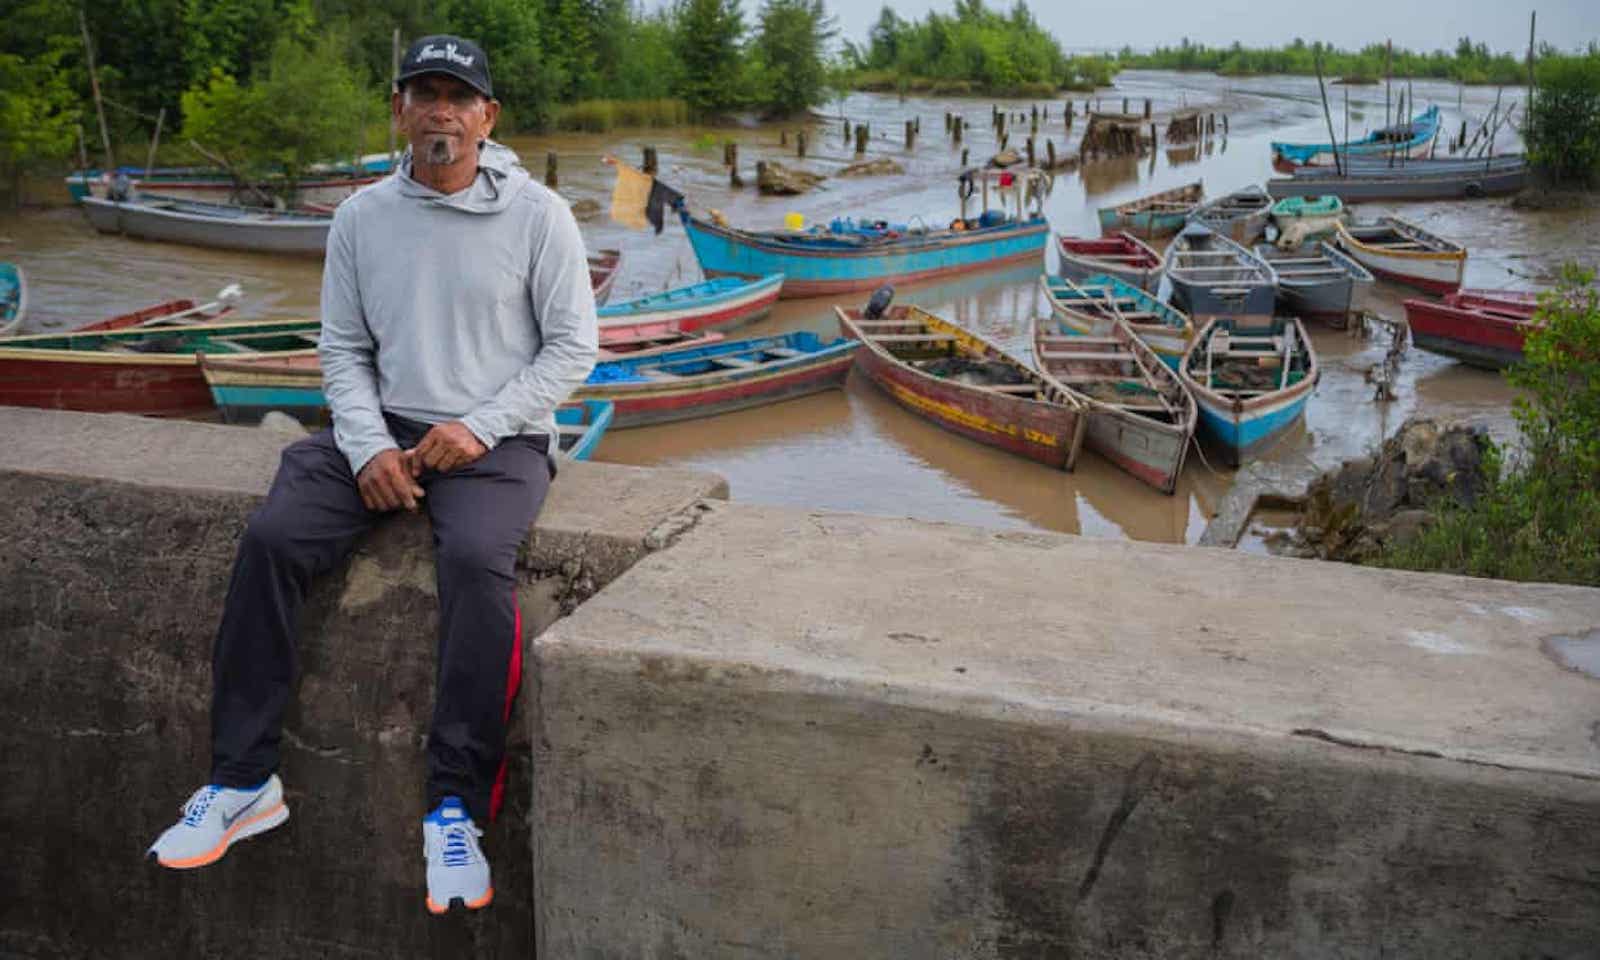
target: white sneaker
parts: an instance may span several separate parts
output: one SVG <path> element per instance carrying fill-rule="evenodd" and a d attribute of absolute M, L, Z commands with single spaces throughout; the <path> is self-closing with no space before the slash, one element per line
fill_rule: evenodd
<path fill-rule="evenodd" d="M 446 797 L 437 808 L 423 819 L 424 853 L 427 864 L 427 910 L 436 915 L 445 914 L 457 900 L 467 909 L 478 909 L 488 905 L 493 897 L 489 866 L 477 842 L 483 834 L 475 825 L 457 797 Z"/>
<path fill-rule="evenodd" d="M 285 822 L 289 816 L 279 777 L 275 774 L 255 789 L 227 788 L 212 784 L 199 788 L 182 808 L 183 818 L 164 832 L 147 851 L 147 856 L 154 856 L 162 866 L 175 869 L 189 869 L 207 865 L 221 858 L 232 843 L 267 831 Z"/>

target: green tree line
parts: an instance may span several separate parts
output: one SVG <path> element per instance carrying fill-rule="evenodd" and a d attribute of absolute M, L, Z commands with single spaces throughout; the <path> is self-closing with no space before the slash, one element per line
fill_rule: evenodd
<path fill-rule="evenodd" d="M 164 143 L 185 145 L 192 139 L 223 158 L 249 157 L 252 164 L 294 167 L 319 157 L 348 156 L 363 147 L 364 130 L 382 127 L 395 30 L 404 44 L 429 33 L 455 33 L 476 39 L 488 52 L 505 129 L 536 129 L 560 122 L 571 107 L 598 100 L 661 103 L 672 121 L 747 109 L 769 114 L 797 112 L 822 99 L 833 27 L 820 0 L 749 0 L 682 0 L 648 11 L 641 0 L 94 0 L 80 6 L 65 0 L 0 0 L 0 190 L 15 189 L 25 173 L 59 171 L 73 160 L 80 130 L 96 163 L 102 155 L 83 35 L 89 36 L 116 160 L 139 166 L 160 117 Z"/>
<path fill-rule="evenodd" d="M 1440 79 L 1469 84 L 1517 84 L 1527 82 L 1526 61 L 1513 55 L 1492 53 L 1486 44 L 1462 36 L 1453 51 L 1416 52 L 1375 42 L 1353 52 L 1298 38 L 1285 47 L 1245 47 L 1237 42 L 1227 47 L 1214 47 L 1183 40 L 1177 47 L 1161 47 L 1144 54 L 1125 47 L 1117 56 L 1119 67 L 1134 68 L 1212 71 L 1225 75 L 1289 74 L 1308 75 L 1316 73 L 1319 54 L 1323 72 L 1331 78 L 1343 77 L 1371 82 L 1387 76 Z"/>
<path fill-rule="evenodd" d="M 905 20 L 886 4 L 863 44 L 845 43 L 842 60 L 856 88 L 914 90 L 953 94 L 977 93 L 1026 96 L 1049 96 L 1062 89 L 1109 85 L 1114 69 L 1109 57 L 1067 57 L 1056 38 L 1040 26 L 1025 3 L 1019 0 L 1006 13 L 990 8 L 980 0 L 957 0 L 949 15 L 932 12 L 920 20 Z"/>

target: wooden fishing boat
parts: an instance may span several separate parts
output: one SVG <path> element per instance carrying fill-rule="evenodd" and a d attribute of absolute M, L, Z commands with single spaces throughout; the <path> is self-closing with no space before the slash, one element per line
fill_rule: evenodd
<path fill-rule="evenodd" d="M 1476 161 L 1462 167 L 1455 161 L 1414 160 L 1404 166 L 1355 168 L 1342 176 L 1331 170 L 1297 171 L 1293 178 L 1274 178 L 1267 183 L 1268 193 L 1277 198 L 1318 195 L 1337 195 L 1347 203 L 1379 201 L 1472 199 L 1513 194 L 1523 189 L 1527 182 L 1528 166 L 1520 157 L 1503 163 Z"/>
<path fill-rule="evenodd" d="M 1319 242 L 1313 246 L 1287 251 L 1268 245 L 1257 245 L 1255 253 L 1271 265 L 1278 279 L 1277 300 L 1279 313 L 1304 319 L 1320 319 L 1337 328 L 1344 328 L 1355 305 L 1358 293 L 1370 289 L 1375 279 L 1365 268 L 1327 242 Z"/>
<path fill-rule="evenodd" d="M 109 172 L 93 169 L 75 171 L 64 179 L 74 202 L 89 196 L 108 197 L 114 177 L 121 174 L 131 191 L 213 203 L 227 203 L 235 201 L 238 184 L 230 173 L 218 167 L 124 167 Z M 312 165 L 307 176 L 294 183 L 295 199 L 300 204 L 334 206 L 358 190 L 386 176 L 392 170 L 391 153 L 364 154 L 356 163 L 332 163 Z M 269 177 L 262 186 L 269 193 L 282 193 L 288 190 L 287 182 Z"/>
<path fill-rule="evenodd" d="M 132 327 L 118 330 L 37 334 L 11 338 L 0 344 L 0 404 L 100 412 L 120 412 L 159 415 L 186 415 L 212 410 L 212 398 L 198 364 L 197 355 L 313 354 L 321 326 L 318 320 L 279 320 L 271 321 L 234 321 L 194 326 Z"/>
<path fill-rule="evenodd" d="M 1108 235 L 1124 231 L 1149 239 L 1173 234 L 1182 229 L 1188 217 L 1202 201 L 1204 196 L 1203 181 L 1192 183 L 1113 206 L 1099 209 L 1098 216 L 1102 234 Z"/>
<path fill-rule="evenodd" d="M 1441 295 L 1459 290 L 1468 253 L 1464 246 L 1440 237 L 1410 222 L 1394 216 L 1386 216 L 1371 224 L 1339 224 L 1337 228 L 1337 245 L 1376 276 L 1413 286 L 1430 293 Z"/>
<path fill-rule="evenodd" d="M 313 350 L 281 354 L 231 355 L 221 356 L 202 353 L 197 361 L 223 422 L 234 424 L 258 424 L 268 411 L 279 411 L 309 425 L 318 426 L 329 423 L 329 411 L 323 390 L 319 356 Z M 614 409 L 608 400 L 588 400 L 563 405 L 556 410 L 558 434 L 558 457 L 570 460 L 587 460 L 614 419 Z"/>
<path fill-rule="evenodd" d="M 722 341 L 726 336 L 718 331 L 688 334 L 668 325 L 640 331 L 625 327 L 615 331 L 602 327 L 599 331 L 599 360 L 604 361 L 626 357 L 652 356 L 698 346 L 703 346 Z"/>
<path fill-rule="evenodd" d="M 72 332 L 99 332 L 140 327 L 205 324 L 218 322 L 233 311 L 234 306 L 243 295 L 243 289 L 237 284 L 229 284 L 219 291 L 212 301 L 199 304 L 188 298 L 173 299 L 98 321 L 72 327 Z"/>
<path fill-rule="evenodd" d="M 1339 197 L 1331 195 L 1287 197 L 1276 202 L 1271 209 L 1271 218 L 1279 233 L 1275 241 L 1280 248 L 1294 249 L 1307 242 L 1332 236 L 1338 223 L 1346 218 L 1345 206 Z"/>
<path fill-rule="evenodd" d="M 646 358 L 624 357 L 597 365 L 586 384 L 575 392 L 574 399 L 607 399 L 617 404 L 613 427 L 618 429 L 702 417 L 774 403 L 842 385 L 857 344 L 843 339 L 825 340 L 810 332 L 802 331 L 771 337 L 714 343 Z"/>
<path fill-rule="evenodd" d="M 1243 246 L 1251 245 L 1265 230 L 1274 202 L 1261 187 L 1253 185 L 1205 202 L 1194 210 L 1190 219 L 1204 224 L 1214 232 L 1226 237 Z"/>
<path fill-rule="evenodd" d="M 1198 336 L 1179 369 L 1179 377 L 1197 403 L 1200 433 L 1222 450 L 1226 463 L 1235 467 L 1265 451 L 1303 416 L 1319 375 L 1315 350 L 1300 320 L 1293 320 L 1271 333 L 1240 333 L 1231 317 L 1212 321 Z"/>
<path fill-rule="evenodd" d="M 808 231 L 751 231 L 692 216 L 682 203 L 677 209 L 701 267 L 708 277 L 730 276 L 757 279 L 781 273 L 786 277 L 779 296 L 786 298 L 826 296 L 877 288 L 884 284 L 930 280 L 1035 257 L 1047 241 L 1050 226 L 1042 211 L 1047 175 L 1037 170 L 1016 172 L 982 169 L 963 173 L 963 184 L 982 183 L 984 198 L 980 215 L 970 219 L 965 215 L 969 194 L 963 186 L 961 215 L 948 228 L 882 223 L 817 226 Z M 1002 209 L 988 209 L 990 190 L 998 192 Z"/>
<path fill-rule="evenodd" d="M 1419 159 L 1428 155 L 1440 130 L 1440 111 L 1436 105 L 1430 105 L 1425 111 L 1406 122 L 1375 130 L 1360 139 L 1338 144 L 1328 142 L 1312 143 L 1272 142 L 1270 146 L 1275 166 L 1285 170 L 1306 166 L 1334 166 L 1336 152 L 1340 163 L 1347 157 L 1368 157 L 1381 158 L 1393 155 Z"/>
<path fill-rule="evenodd" d="M 1526 334 L 1535 324 L 1533 314 L 1537 306 L 1537 294 L 1494 291 L 1462 291 L 1445 295 L 1442 301 L 1413 298 L 1404 300 L 1405 315 L 1414 342 L 1419 348 L 1485 369 L 1498 370 L 1516 364 L 1523 359 Z"/>
<path fill-rule="evenodd" d="M 1133 284 L 1105 275 L 1092 276 L 1079 283 L 1068 278 L 1045 275 L 1040 280 L 1041 287 L 1051 306 L 1057 333 L 1103 338 L 1112 337 L 1116 322 L 1124 322 L 1150 348 L 1161 362 L 1175 371 L 1194 335 L 1194 326 L 1187 315 Z"/>
<path fill-rule="evenodd" d="M 1087 428 L 1087 407 L 1081 397 L 1017 360 L 987 340 L 911 305 L 890 306 L 880 318 L 866 318 L 863 310 L 834 307 L 840 327 L 847 337 L 865 344 L 855 357 L 856 367 L 902 407 L 964 437 L 1064 470 L 1073 469 Z"/>
<path fill-rule="evenodd" d="M 18 330 L 25 317 L 27 306 L 27 291 L 25 274 L 21 266 L 7 262 L 0 262 L 0 337 L 7 336 Z"/>
<path fill-rule="evenodd" d="M 684 334 L 713 330 L 727 330 L 762 319 L 770 313 L 784 284 L 784 276 L 779 274 L 749 282 L 737 277 L 721 277 L 603 307 L 598 310 L 598 319 L 603 337 L 607 334 L 639 336 L 658 331 L 674 329 Z"/>
<path fill-rule="evenodd" d="M 1199 329 L 1215 317 L 1229 317 L 1238 327 L 1271 325 L 1276 291 L 1276 279 L 1272 267 L 1245 248 L 1199 223 L 1189 223 L 1172 242 L 1165 253 L 1163 290 L 1170 286 L 1169 302 L 1188 314 Z"/>
<path fill-rule="evenodd" d="M 1161 259 L 1159 254 L 1145 242 L 1126 232 L 1119 232 L 1113 236 L 1089 238 L 1060 236 L 1057 240 L 1062 276 L 1075 281 L 1082 281 L 1094 276 L 1110 276 L 1148 291 L 1156 289 L 1161 273 Z"/>
<path fill-rule="evenodd" d="M 597 306 L 604 305 L 608 300 L 621 266 L 622 258 L 621 251 L 616 249 L 603 249 L 587 256 L 594 299 Z"/>
<path fill-rule="evenodd" d="M 144 195 L 119 202 L 86 196 L 82 204 L 90 222 L 98 231 L 146 239 L 260 253 L 288 254 L 323 257 L 332 216 L 199 202 Z"/>
<path fill-rule="evenodd" d="M 1137 478 L 1164 493 L 1173 493 L 1196 423 L 1196 406 L 1173 370 L 1158 360 L 1124 320 L 1113 319 L 1108 337 L 1061 335 L 1036 321 L 1032 341 L 1035 366 L 1048 377 L 1081 396 L 1089 412 L 1084 442 L 1092 449 Z"/>

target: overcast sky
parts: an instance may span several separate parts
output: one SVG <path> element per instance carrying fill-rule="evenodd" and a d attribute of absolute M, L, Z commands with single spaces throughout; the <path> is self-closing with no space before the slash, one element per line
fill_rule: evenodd
<path fill-rule="evenodd" d="M 1498 51 L 1525 50 L 1530 10 L 1538 10 L 1538 39 L 1569 49 L 1600 38 L 1600 0 L 1541 0 L 1535 3 L 1492 0 L 1338 0 L 1296 3 L 1289 0 L 1104 0 L 1090 4 L 1071 0 L 1034 0 L 1028 4 L 1037 19 L 1068 49 L 1117 48 L 1126 43 L 1138 48 L 1176 44 L 1184 37 L 1211 45 L 1225 45 L 1237 40 L 1248 45 L 1278 45 L 1299 37 L 1351 48 L 1389 38 L 1398 46 L 1428 50 L 1453 47 L 1458 37 L 1466 34 Z M 841 38 L 861 43 L 884 5 L 883 0 L 823 0 L 840 27 Z M 896 0 L 888 4 L 901 16 L 918 20 L 931 9 L 950 12 L 954 0 Z M 743 0 L 747 17 L 752 21 L 761 0 Z M 986 0 L 990 6 L 1009 10 L 1012 0 Z"/>

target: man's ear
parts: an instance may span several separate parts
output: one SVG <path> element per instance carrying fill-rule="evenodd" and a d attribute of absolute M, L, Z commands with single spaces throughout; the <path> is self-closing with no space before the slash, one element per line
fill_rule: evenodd
<path fill-rule="evenodd" d="M 391 95 L 391 109 L 392 117 L 396 122 L 400 119 L 403 107 L 404 95 L 397 85 Z"/>
<path fill-rule="evenodd" d="M 482 135 L 486 139 L 492 135 L 502 106 L 498 100 L 490 98 L 485 106 L 486 125 Z"/>

